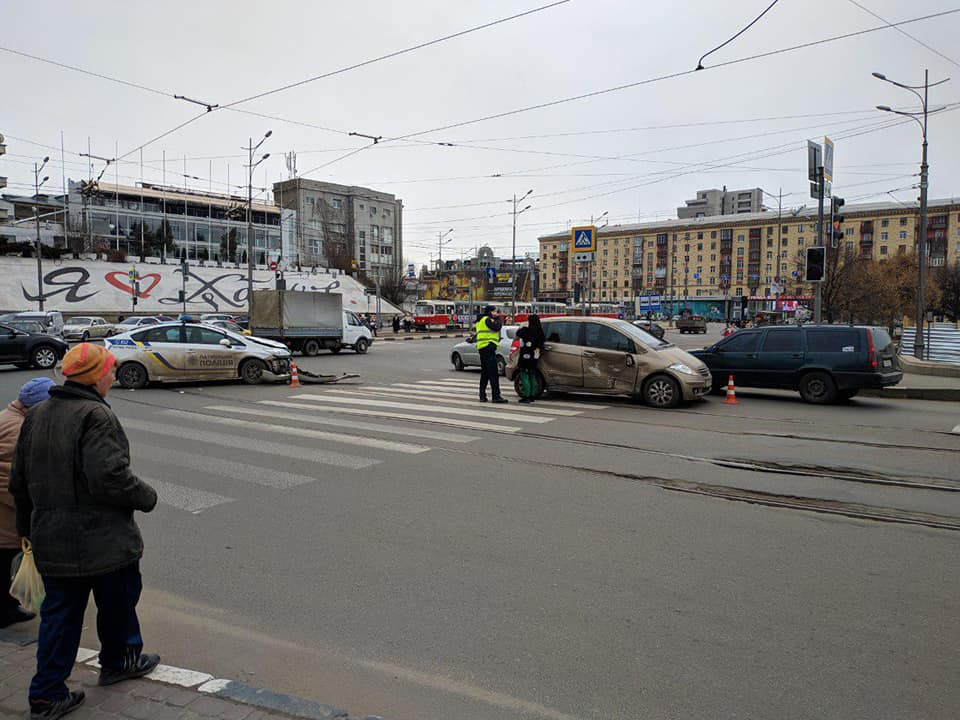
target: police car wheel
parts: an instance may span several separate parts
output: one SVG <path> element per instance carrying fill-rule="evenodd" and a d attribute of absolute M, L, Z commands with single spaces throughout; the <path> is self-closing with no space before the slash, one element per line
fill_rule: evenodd
<path fill-rule="evenodd" d="M 356 354 L 363 354 L 367 352 L 368 346 L 368 341 L 364 338 L 359 338 L 356 342 L 354 347 Z"/>
<path fill-rule="evenodd" d="M 30 362 L 35 368 L 42 369 L 50 369 L 57 363 L 57 353 L 55 349 L 48 345 L 40 345 L 33 350 L 30 356 Z"/>
<path fill-rule="evenodd" d="M 252 385 L 259 384 L 262 380 L 264 372 L 266 368 L 262 361 L 255 359 L 248 359 L 241 364 L 240 369 L 240 376 L 244 383 Z"/>
<path fill-rule="evenodd" d="M 465 366 L 459 353 L 454 353 L 452 357 L 452 363 L 456 371 L 463 371 Z"/>
<path fill-rule="evenodd" d="M 84 331 L 82 337 L 82 342 L 86 342 L 90 339 L 90 335 L 88 331 Z"/>
<path fill-rule="evenodd" d="M 122 388 L 129 389 L 141 389 L 147 386 L 148 380 L 147 372 L 143 366 L 134 362 L 129 362 L 122 365 L 117 373 L 117 379 Z"/>

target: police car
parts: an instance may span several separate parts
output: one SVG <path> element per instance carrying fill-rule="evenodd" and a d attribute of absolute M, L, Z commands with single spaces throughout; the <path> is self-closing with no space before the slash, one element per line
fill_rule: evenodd
<path fill-rule="evenodd" d="M 105 339 L 105 347 L 117 357 L 117 380 L 122 387 L 130 389 L 144 388 L 151 381 L 182 381 L 239 379 L 248 384 L 256 384 L 269 377 L 280 380 L 289 378 L 292 358 L 289 349 L 280 343 L 268 339 L 247 336 L 195 322 L 188 316 L 178 321 L 158 324 L 134 330 Z"/>

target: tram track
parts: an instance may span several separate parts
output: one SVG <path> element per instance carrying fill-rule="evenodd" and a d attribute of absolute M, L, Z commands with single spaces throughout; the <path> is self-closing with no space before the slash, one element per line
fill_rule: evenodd
<path fill-rule="evenodd" d="M 437 446 L 436 450 L 455 454 L 556 469 L 567 472 L 571 471 L 650 485 L 669 491 L 761 506 L 874 521 L 926 527 L 960 532 L 960 517 L 922 512 L 893 507 L 750 489 L 719 483 L 704 483 L 661 474 L 640 474 L 594 467 L 552 462 L 540 459 L 458 447 Z M 960 492 L 960 482 L 951 479 L 903 476 L 885 473 L 874 473 L 860 469 L 772 462 L 752 459 L 701 456 L 634 446 L 616 442 L 560 437 L 532 431 L 511 432 L 491 430 L 485 432 L 511 438 L 524 438 L 543 443 L 559 443 L 613 450 L 619 450 L 759 474 L 783 475 L 941 492 Z M 257 406 L 257 401 L 238 399 L 205 392 L 179 390 L 178 392 L 200 397 Z M 137 405 L 167 410 L 170 405 L 125 397 L 124 401 Z M 200 408 L 189 409 L 177 408 L 192 415 L 220 417 L 217 413 Z M 438 423 L 426 418 L 422 421 L 410 420 L 406 422 L 455 426 L 455 422 Z M 821 438 L 806 438 L 820 442 Z"/>

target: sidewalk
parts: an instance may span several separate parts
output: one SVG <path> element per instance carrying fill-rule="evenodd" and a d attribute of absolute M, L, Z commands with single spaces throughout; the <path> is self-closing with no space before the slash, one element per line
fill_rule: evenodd
<path fill-rule="evenodd" d="M 401 332 L 394 335 L 393 332 L 383 331 L 375 338 L 375 342 L 381 342 L 385 341 L 389 342 L 396 341 L 421 340 L 426 340 L 450 338 L 460 338 L 467 337 L 470 333 L 465 330 L 451 330 L 441 333 L 425 333 L 417 332 L 405 333 Z"/>
<path fill-rule="evenodd" d="M 245 685 L 231 680 L 216 679 L 207 673 L 161 665 L 148 677 L 105 687 L 97 686 L 98 672 L 95 651 L 81 648 L 69 685 L 72 690 L 85 690 L 85 703 L 67 716 L 72 720 L 285 720 L 292 718 L 308 720 L 361 720 L 346 711 L 332 706 Z M 0 719 L 28 717 L 27 689 L 35 669 L 36 638 L 37 622 L 0 630 Z M 368 716 L 365 720 L 383 720 Z"/>
<path fill-rule="evenodd" d="M 866 389 L 861 391 L 861 396 L 901 399 L 915 399 L 949 401 L 960 401 L 960 377 L 945 377 L 904 372 L 903 379 L 897 385 L 879 390 Z"/>

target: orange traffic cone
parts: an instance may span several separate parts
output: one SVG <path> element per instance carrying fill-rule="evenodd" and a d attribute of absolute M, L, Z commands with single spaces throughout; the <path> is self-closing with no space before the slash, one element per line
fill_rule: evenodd
<path fill-rule="evenodd" d="M 723 404 L 738 404 L 738 400 L 736 398 L 734 382 L 734 376 L 731 374 L 728 379 L 728 384 L 726 396 Z"/>
<path fill-rule="evenodd" d="M 291 375 L 290 388 L 298 388 L 302 386 L 299 379 L 297 367 L 295 363 L 291 361 Z"/>

